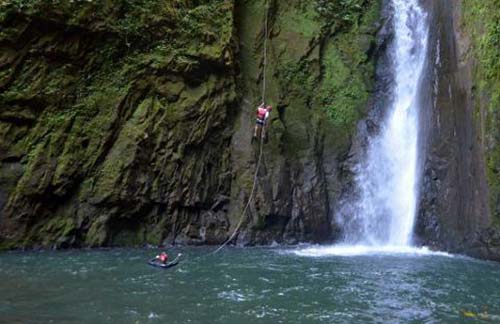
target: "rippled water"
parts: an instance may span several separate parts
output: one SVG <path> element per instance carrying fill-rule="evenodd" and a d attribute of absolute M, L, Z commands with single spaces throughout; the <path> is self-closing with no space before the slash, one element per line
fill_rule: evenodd
<path fill-rule="evenodd" d="M 61 322 L 66 323 L 206 323 L 378 323 L 397 322 L 458 322 L 471 318 L 488 322 L 500 322 L 500 264 L 427 252 L 399 251 L 332 251 L 314 247 L 303 249 L 228 248 L 214 256 L 205 256 L 210 250 L 206 248 L 173 249 L 170 253 L 183 252 L 185 257 L 180 266 L 167 270 L 150 267 L 144 263 L 157 250 L 105 250 L 46 252 L 14 252 L 0 254 L 0 323 L 13 323 Z"/>

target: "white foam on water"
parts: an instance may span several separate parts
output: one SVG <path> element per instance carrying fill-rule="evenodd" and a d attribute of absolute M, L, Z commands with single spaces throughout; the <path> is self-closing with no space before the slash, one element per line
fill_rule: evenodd
<path fill-rule="evenodd" d="M 454 255 L 445 252 L 433 251 L 426 247 L 397 246 L 393 245 L 380 246 L 360 245 L 335 245 L 331 246 L 317 246 L 287 251 L 299 256 L 310 257 L 319 257 L 342 256 L 348 257 L 352 256 L 375 255 L 387 255 L 410 256 L 435 256 L 454 257 Z"/>

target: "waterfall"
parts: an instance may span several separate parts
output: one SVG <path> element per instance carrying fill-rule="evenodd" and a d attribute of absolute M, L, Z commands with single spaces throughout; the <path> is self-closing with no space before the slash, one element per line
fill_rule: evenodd
<path fill-rule="evenodd" d="M 391 91 L 391 98 L 380 126 L 380 132 L 368 140 L 365 158 L 355 168 L 355 183 L 359 196 L 343 203 L 348 205 L 342 209 L 338 216 L 339 222 L 344 228 L 344 243 L 377 246 L 411 246 L 413 228 L 417 205 L 419 180 L 418 162 L 419 106 L 419 85 L 426 59 L 428 35 L 428 24 L 425 13 L 419 0 L 390 0 L 394 15 L 393 19 L 394 39 L 388 49 L 391 60 L 391 69 L 394 80 Z"/>

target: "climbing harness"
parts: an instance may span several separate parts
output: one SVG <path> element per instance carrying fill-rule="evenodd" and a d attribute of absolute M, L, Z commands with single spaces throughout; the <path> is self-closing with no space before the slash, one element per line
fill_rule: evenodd
<path fill-rule="evenodd" d="M 246 218 L 245 216 L 248 209 L 252 201 L 254 196 L 258 178 L 258 175 L 261 163 L 263 151 L 264 133 L 264 129 L 262 128 L 260 135 L 259 154 L 257 163 L 256 168 L 253 179 L 253 184 L 250 195 L 244 209 L 239 222 L 230 237 L 219 246 L 212 254 L 219 252 L 221 250 L 235 238 L 238 233 L 241 226 Z M 262 92 L 262 103 L 265 103 L 266 87 L 266 78 L 267 56 L 268 23 L 268 15 L 269 11 L 268 0 L 266 0 L 266 4 L 264 29 L 265 33 L 264 35 L 263 56 L 263 69 Z"/>

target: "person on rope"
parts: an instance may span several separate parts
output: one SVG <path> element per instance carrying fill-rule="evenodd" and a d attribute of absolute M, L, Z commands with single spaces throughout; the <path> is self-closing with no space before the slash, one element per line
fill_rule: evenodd
<path fill-rule="evenodd" d="M 263 103 L 257 108 L 256 115 L 256 125 L 255 125 L 253 137 L 256 138 L 260 129 L 261 137 L 265 137 L 265 128 L 267 120 L 269 117 L 270 113 L 272 110 L 272 106 L 270 105 L 265 106 L 265 103 Z"/>

